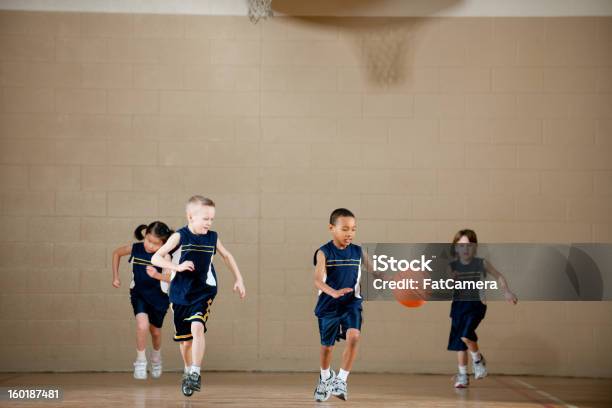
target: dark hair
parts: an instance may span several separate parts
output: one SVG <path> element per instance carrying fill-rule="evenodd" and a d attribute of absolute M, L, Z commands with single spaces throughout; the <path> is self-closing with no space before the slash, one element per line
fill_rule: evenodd
<path fill-rule="evenodd" d="M 468 239 L 470 243 L 474 243 L 477 244 L 478 242 L 477 236 L 474 230 L 468 229 L 462 229 L 457 232 L 454 237 L 451 245 L 450 252 L 453 257 L 456 256 L 455 246 L 457 242 L 461 239 L 462 236 L 466 236 Z"/>
<path fill-rule="evenodd" d="M 345 208 L 338 208 L 333 211 L 330 216 L 329 223 L 333 225 L 335 225 L 336 222 L 339 217 L 350 217 L 355 218 L 354 214 L 349 210 Z"/>
<path fill-rule="evenodd" d="M 146 234 L 152 234 L 157 237 L 165 243 L 168 239 L 174 232 L 164 223 L 160 221 L 154 221 L 148 225 L 144 224 L 139 225 L 135 230 L 134 233 L 135 238 L 140 241 L 143 240 Z"/>

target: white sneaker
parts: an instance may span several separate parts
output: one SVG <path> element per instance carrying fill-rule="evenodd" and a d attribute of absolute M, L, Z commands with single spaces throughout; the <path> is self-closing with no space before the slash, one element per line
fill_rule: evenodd
<path fill-rule="evenodd" d="M 142 380 L 146 380 L 147 378 L 147 361 L 136 360 L 133 365 L 134 365 L 134 371 L 133 375 L 135 379 Z"/>
<path fill-rule="evenodd" d="M 161 377 L 162 373 L 162 362 L 161 360 L 157 362 L 151 362 L 151 376 L 156 379 Z"/>
<path fill-rule="evenodd" d="M 467 388 L 469 385 L 469 378 L 467 374 L 458 374 L 455 376 L 455 380 L 454 387 L 457 388 Z"/>
<path fill-rule="evenodd" d="M 348 398 L 347 386 L 347 382 L 337 377 L 336 377 L 332 385 L 332 390 L 331 392 L 333 396 L 336 396 L 341 399 L 346 401 Z"/>
<path fill-rule="evenodd" d="M 336 373 L 332 370 L 330 370 L 330 377 L 326 380 L 322 380 L 321 376 L 319 377 L 319 381 L 315 390 L 314 395 L 315 401 L 320 402 L 325 401 L 330 398 L 332 390 L 332 385 L 336 377 Z"/>
<path fill-rule="evenodd" d="M 481 359 L 477 362 L 473 362 L 473 366 L 474 378 L 477 379 L 481 379 L 487 376 L 486 360 L 485 360 L 484 356 L 481 355 Z"/>

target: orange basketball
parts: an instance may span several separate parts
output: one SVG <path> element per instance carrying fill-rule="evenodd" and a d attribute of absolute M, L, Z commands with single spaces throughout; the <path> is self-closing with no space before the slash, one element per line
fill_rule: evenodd
<path fill-rule="evenodd" d="M 402 300 L 398 299 L 398 302 L 406 307 L 412 308 L 416 308 L 420 307 L 426 303 L 426 301 L 421 299 L 417 300 Z"/>
<path fill-rule="evenodd" d="M 418 308 L 425 304 L 430 295 L 430 291 L 423 289 L 423 279 L 430 277 L 427 273 L 408 270 L 399 272 L 392 276 L 392 281 L 396 282 L 397 287 L 392 289 L 393 295 L 398 302 L 399 303 L 406 307 L 413 308 Z"/>

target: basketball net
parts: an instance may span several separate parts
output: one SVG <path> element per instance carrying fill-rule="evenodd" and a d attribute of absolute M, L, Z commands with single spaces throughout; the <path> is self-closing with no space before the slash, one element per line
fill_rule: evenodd
<path fill-rule="evenodd" d="M 382 26 L 374 27 L 366 33 L 363 39 L 363 46 L 367 72 L 370 80 L 380 86 L 388 86 L 402 82 L 404 74 L 404 58 L 407 46 L 407 37 L 408 31 L 406 27 L 400 23 L 394 24 L 390 22 Z"/>
<path fill-rule="evenodd" d="M 269 17 L 273 16 L 273 11 L 271 6 L 272 0 L 248 0 L 248 15 L 251 22 L 255 24 L 261 19 L 266 19 Z"/>

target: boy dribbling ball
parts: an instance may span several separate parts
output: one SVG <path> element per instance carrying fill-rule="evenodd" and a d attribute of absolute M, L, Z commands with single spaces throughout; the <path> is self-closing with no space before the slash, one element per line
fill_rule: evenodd
<path fill-rule="evenodd" d="M 329 223 L 332 240 L 319 248 L 314 254 L 315 274 L 315 285 L 319 292 L 319 296 L 315 311 L 318 321 L 321 345 L 320 354 L 320 377 L 313 396 L 317 402 L 325 401 L 332 395 L 344 400 L 348 400 L 347 379 L 357 354 L 357 348 L 360 337 L 362 320 L 362 300 L 359 288 L 361 271 L 362 251 L 361 247 L 352 243 L 356 230 L 356 220 L 353 212 L 340 207 L 332 212 Z M 343 355 L 341 368 L 337 374 L 330 368 L 335 341 L 345 339 L 347 343 Z"/>

